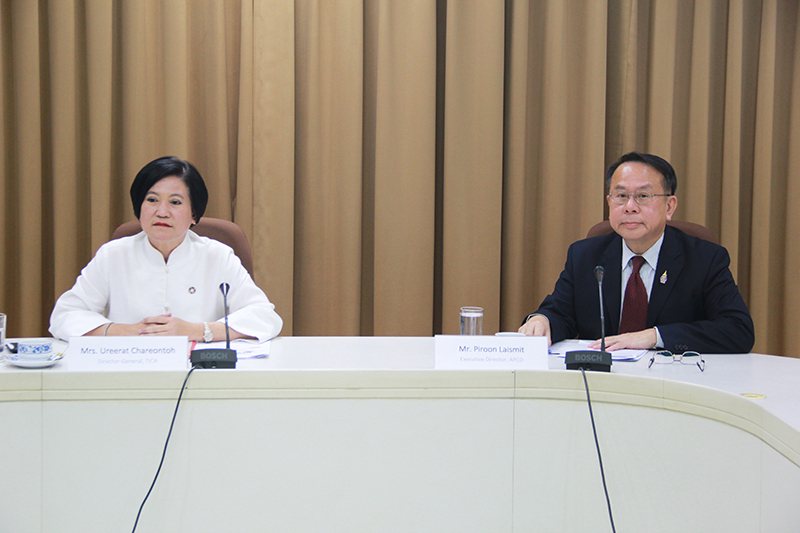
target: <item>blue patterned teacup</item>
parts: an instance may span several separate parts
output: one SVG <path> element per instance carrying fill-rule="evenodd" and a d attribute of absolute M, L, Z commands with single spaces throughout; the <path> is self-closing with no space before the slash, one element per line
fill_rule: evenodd
<path fill-rule="evenodd" d="M 19 359 L 36 360 L 47 360 L 53 355 L 53 338 L 25 338 L 18 340 L 18 346 L 17 355 Z"/>

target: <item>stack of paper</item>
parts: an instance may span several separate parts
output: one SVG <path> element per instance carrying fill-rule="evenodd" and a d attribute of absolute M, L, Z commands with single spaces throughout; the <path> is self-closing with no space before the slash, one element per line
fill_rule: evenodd
<path fill-rule="evenodd" d="M 594 340 L 564 340 L 550 346 L 549 350 L 549 354 L 564 357 L 566 352 L 578 350 L 590 350 L 589 346 Z M 623 349 L 619 350 L 611 351 L 613 361 L 638 361 L 649 350 L 629 349 Z M 594 351 L 600 351 L 599 349 Z"/>

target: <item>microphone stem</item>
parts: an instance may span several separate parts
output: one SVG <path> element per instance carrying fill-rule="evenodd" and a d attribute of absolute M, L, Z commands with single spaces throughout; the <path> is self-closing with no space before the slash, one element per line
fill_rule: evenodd
<path fill-rule="evenodd" d="M 599 292 L 600 304 L 601 332 L 601 352 L 606 352 L 605 343 L 605 328 L 604 311 L 603 296 L 602 285 L 602 281 L 598 281 Z"/>
<path fill-rule="evenodd" d="M 228 296 L 224 295 L 224 299 L 225 315 L 224 314 L 225 322 L 226 344 L 226 349 L 230 350 L 230 341 L 228 321 L 228 312 L 227 297 Z"/>

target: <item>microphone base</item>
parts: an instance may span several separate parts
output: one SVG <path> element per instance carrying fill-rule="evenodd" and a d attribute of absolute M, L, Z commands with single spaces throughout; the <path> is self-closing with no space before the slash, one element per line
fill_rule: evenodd
<path fill-rule="evenodd" d="M 597 371 L 610 372 L 612 363 L 612 355 L 608 352 L 602 351 L 602 352 L 586 350 L 569 351 L 565 355 L 565 363 L 567 369 L 577 370 L 581 369 L 593 371 Z"/>
<path fill-rule="evenodd" d="M 237 354 L 235 350 L 229 349 L 202 349 L 191 351 L 190 360 L 193 367 L 208 368 L 235 368 L 237 360 Z"/>

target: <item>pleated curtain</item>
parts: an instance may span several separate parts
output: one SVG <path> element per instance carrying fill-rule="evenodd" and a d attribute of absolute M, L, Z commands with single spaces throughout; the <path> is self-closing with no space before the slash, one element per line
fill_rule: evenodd
<path fill-rule="evenodd" d="M 607 165 L 629 150 L 653 152 L 671 161 L 679 179 L 677 218 L 707 225 L 731 254 L 731 268 L 756 322 L 756 352 L 798 356 L 791 333 L 800 319 L 800 288 L 796 274 L 800 251 L 800 90 L 800 12 L 796 1 L 762 0 L 114 0 L 9 0 L 0 2 L 0 65 L 2 69 L 0 150 L 0 311 L 9 314 L 9 336 L 45 336 L 52 306 L 118 224 L 134 218 L 127 190 L 138 169 L 157 156 L 174 155 L 193 161 L 207 182 L 211 197 L 206 215 L 233 220 L 245 230 L 253 249 L 255 277 L 286 322 L 282 335 L 418 335 L 458 332 L 458 307 L 475 304 L 485 309 L 484 333 L 514 330 L 553 288 L 570 245 L 607 214 L 602 179 Z"/>

